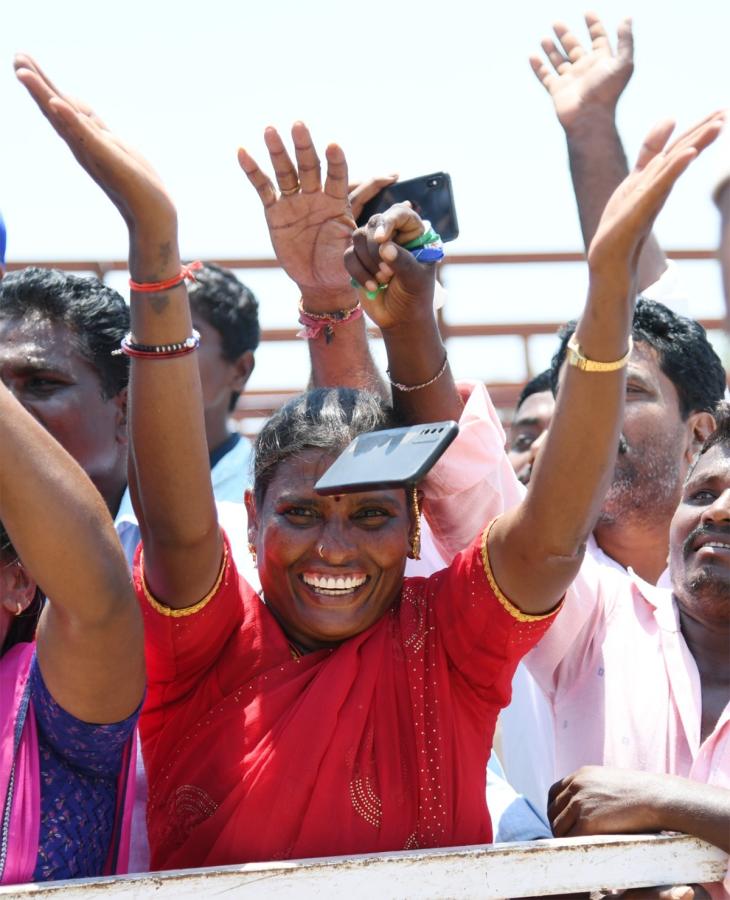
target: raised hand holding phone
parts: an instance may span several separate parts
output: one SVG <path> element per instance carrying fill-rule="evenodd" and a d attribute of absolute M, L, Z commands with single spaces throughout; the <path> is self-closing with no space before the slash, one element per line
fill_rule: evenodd
<path fill-rule="evenodd" d="M 450 176 L 443 172 L 437 172 L 384 186 L 380 192 L 364 205 L 361 211 L 356 216 L 358 226 L 364 226 L 372 216 L 384 212 L 394 204 L 408 202 L 422 219 L 427 221 L 445 244 L 458 236 L 459 231 Z"/>

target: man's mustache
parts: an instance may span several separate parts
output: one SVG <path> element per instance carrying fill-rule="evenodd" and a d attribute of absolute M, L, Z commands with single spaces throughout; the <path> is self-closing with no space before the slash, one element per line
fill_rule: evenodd
<path fill-rule="evenodd" d="M 708 527 L 704 524 L 699 524 L 688 536 L 683 543 L 683 553 L 686 555 L 692 550 L 693 546 L 698 539 L 705 538 L 721 538 L 726 539 L 730 538 L 730 526 L 716 525 L 718 526 Z"/>

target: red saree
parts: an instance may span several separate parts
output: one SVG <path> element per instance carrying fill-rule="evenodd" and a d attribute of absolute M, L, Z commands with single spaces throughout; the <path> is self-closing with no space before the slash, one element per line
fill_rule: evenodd
<path fill-rule="evenodd" d="M 259 597 L 238 576 L 229 554 L 221 579 L 209 598 L 188 610 L 172 611 L 156 603 L 147 593 L 136 565 L 135 581 L 145 615 L 148 691 L 140 726 L 149 785 L 148 826 L 153 870 L 490 842 L 492 834 L 485 801 L 485 772 L 498 710 L 509 702 L 512 676 L 519 659 L 539 640 L 554 616 L 527 617 L 493 592 L 486 575 L 480 543 L 454 558 L 451 567 L 426 579 L 406 579 L 398 602 L 373 627 L 336 648 L 294 659 L 284 633 Z"/>

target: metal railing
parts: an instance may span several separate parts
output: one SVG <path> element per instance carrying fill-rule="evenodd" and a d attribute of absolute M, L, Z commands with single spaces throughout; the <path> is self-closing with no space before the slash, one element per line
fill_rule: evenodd
<path fill-rule="evenodd" d="M 473 338 L 518 337 L 521 342 L 526 378 L 521 381 L 486 382 L 495 406 L 506 420 L 509 416 L 524 382 L 535 374 L 531 362 L 530 343 L 533 338 L 543 335 L 554 335 L 563 323 L 559 321 L 492 323 L 477 322 L 453 323 L 440 310 L 439 325 L 444 342 L 456 338 Z M 582 252 L 567 251 L 562 252 L 489 253 L 479 254 L 450 254 L 440 265 L 441 278 L 447 280 L 449 268 L 480 265 L 495 265 L 580 263 L 586 259 Z M 281 404 L 301 391 L 301 387 L 293 384 L 287 389 L 247 389 L 240 399 L 234 417 L 242 421 L 242 430 L 251 433 L 256 432 L 258 423 L 269 417 Z M 54 261 L 9 261 L 7 268 L 11 271 L 29 266 L 52 267 L 77 272 L 92 273 L 104 280 L 111 272 L 128 272 L 128 263 L 124 260 L 62 260 Z M 270 270 L 281 268 L 275 258 L 232 258 L 216 260 L 220 265 L 233 270 Z M 677 249 L 666 252 L 669 258 L 680 261 L 714 261 L 717 257 L 716 251 L 703 249 Z M 263 328 L 261 335 L 261 343 L 294 341 L 299 327 L 292 326 L 284 328 Z M 726 331 L 727 323 L 721 318 L 700 319 L 707 331 Z M 378 329 L 369 329 L 371 339 L 379 339 Z"/>
<path fill-rule="evenodd" d="M 479 898 L 483 900 L 647 887 L 662 884 L 703 884 L 721 882 L 727 872 L 728 856 L 720 850 L 692 837 L 669 835 L 636 835 L 546 840 L 524 843 L 409 851 L 307 860 L 294 860 L 40 884 L 0 888 L 1 900 L 144 900 L 196 900 L 208 896 L 235 898 L 346 897 L 350 900 L 369 900 L 373 897 L 394 898 Z"/>

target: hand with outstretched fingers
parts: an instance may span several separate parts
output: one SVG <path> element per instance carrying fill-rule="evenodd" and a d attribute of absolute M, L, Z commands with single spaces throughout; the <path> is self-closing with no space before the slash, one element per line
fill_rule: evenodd
<path fill-rule="evenodd" d="M 324 185 L 321 176 L 321 164 L 308 129 L 302 122 L 296 122 L 292 128 L 296 165 L 292 160 L 278 132 L 272 126 L 265 130 L 264 137 L 276 178 L 276 186 L 244 148 L 238 150 L 238 162 L 261 199 L 274 251 L 281 265 L 307 298 L 306 308 L 314 312 L 332 310 L 332 296 L 351 293 L 353 307 L 356 302 L 343 261 L 345 251 L 350 245 L 355 223 L 349 200 L 347 165 L 344 153 L 338 145 L 330 144 L 326 149 L 327 170 Z"/>
<path fill-rule="evenodd" d="M 26 88 L 58 134 L 66 143 L 79 163 L 108 196 L 122 215 L 130 231 L 144 240 L 145 235 L 157 237 L 163 233 L 176 235 L 177 221 L 175 208 L 159 178 L 148 163 L 111 133 L 104 123 L 87 105 L 60 92 L 32 58 L 26 55 L 17 55 L 14 62 L 17 78 Z"/>
<path fill-rule="evenodd" d="M 604 210 L 587 254 L 591 278 L 604 275 L 612 279 L 628 265 L 633 279 L 643 244 L 650 233 L 654 222 L 677 180 L 690 164 L 720 134 L 724 121 L 724 112 L 714 112 L 686 131 L 667 148 L 666 144 L 673 130 L 673 122 L 662 122 L 653 128 L 645 140 L 634 169 L 612 194 Z"/>
<path fill-rule="evenodd" d="M 558 42 L 546 37 L 541 43 L 547 61 L 537 54 L 529 57 L 530 64 L 537 77 L 552 98 L 558 119 L 566 131 L 579 124 L 586 114 L 605 113 L 613 117 L 617 103 L 633 72 L 633 39 L 631 19 L 624 19 L 618 26 L 617 49 L 614 55 L 604 24 L 594 13 L 586 13 L 585 20 L 591 40 L 591 47 L 586 49 L 564 23 L 557 22 L 553 27 Z"/>
<path fill-rule="evenodd" d="M 398 203 L 383 213 L 371 217 L 367 224 L 355 231 L 351 248 L 345 253 L 345 264 L 349 273 L 365 292 L 375 293 L 374 299 L 362 299 L 366 314 L 383 330 L 399 326 L 406 326 L 413 321 L 433 318 L 433 299 L 435 280 L 435 267 L 431 264 L 418 262 L 411 253 L 402 246 L 424 234 L 424 223 L 408 203 Z"/>

